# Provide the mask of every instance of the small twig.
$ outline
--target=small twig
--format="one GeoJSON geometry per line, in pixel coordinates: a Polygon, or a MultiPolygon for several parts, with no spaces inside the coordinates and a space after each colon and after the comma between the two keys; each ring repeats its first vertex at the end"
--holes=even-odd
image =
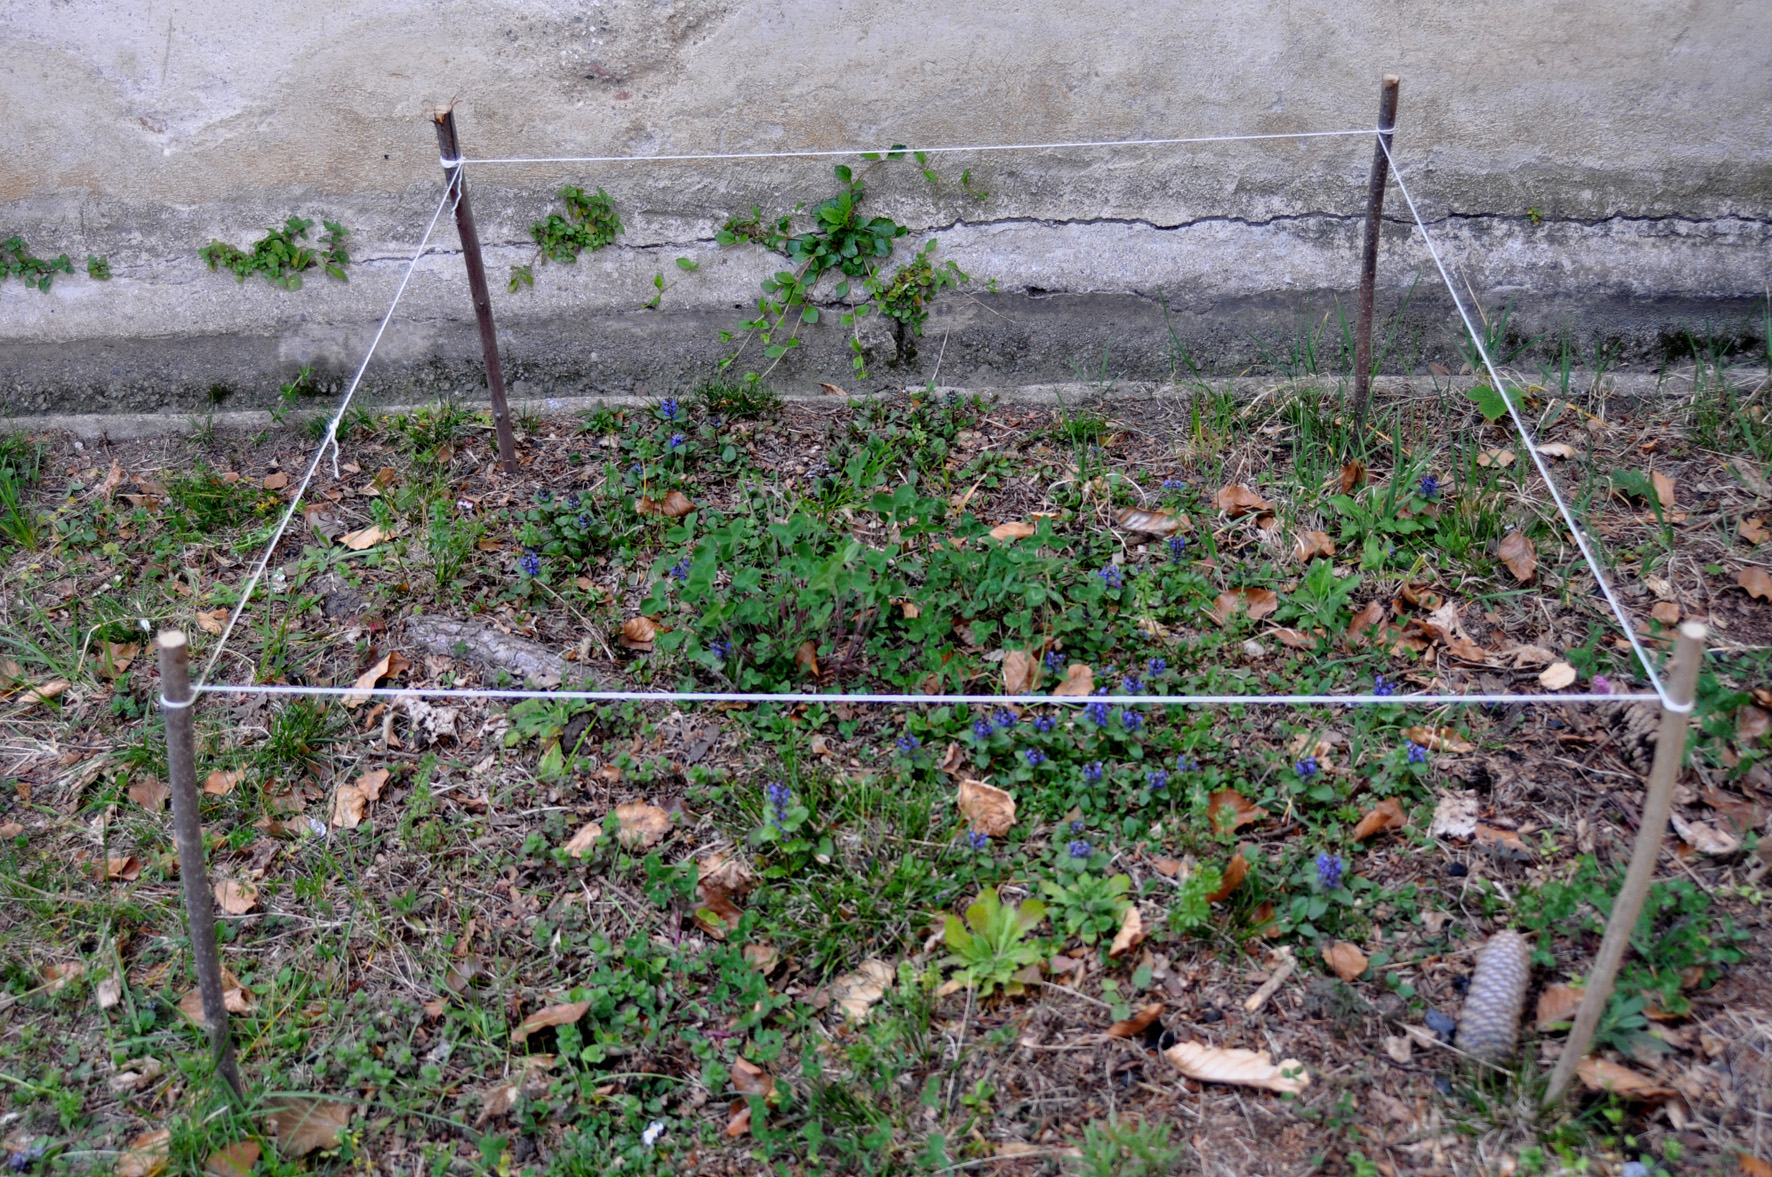
{"type": "Polygon", "coordinates": [[[1289,947],[1281,947],[1278,951],[1283,959],[1266,982],[1244,1002],[1244,1008],[1247,1013],[1255,1013],[1263,1006],[1290,976],[1297,966],[1297,961],[1289,947]]]}

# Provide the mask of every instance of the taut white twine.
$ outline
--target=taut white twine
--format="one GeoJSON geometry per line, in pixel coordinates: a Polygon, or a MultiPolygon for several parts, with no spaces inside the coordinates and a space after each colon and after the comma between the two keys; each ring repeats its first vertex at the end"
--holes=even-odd
{"type": "Polygon", "coordinates": [[[1670,698],[1646,651],[1639,641],[1626,611],[1617,597],[1587,541],[1585,534],[1562,495],[1526,424],[1501,378],[1472,319],[1451,280],[1445,264],[1423,220],[1383,134],[1376,139],[1384,153],[1411,214],[1474,345],[1498,392],[1502,395],[1520,438],[1626,636],[1661,704],[1671,711],[1683,712],[1691,710],[1691,703],[1679,704],[1670,698]]]}

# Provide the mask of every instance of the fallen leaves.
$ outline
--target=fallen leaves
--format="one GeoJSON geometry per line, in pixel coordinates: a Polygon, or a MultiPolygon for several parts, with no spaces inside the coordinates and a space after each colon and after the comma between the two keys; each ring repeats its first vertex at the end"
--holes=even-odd
{"type": "Polygon", "coordinates": [[[344,534],[339,537],[339,541],[350,550],[363,551],[389,537],[378,524],[371,526],[344,534]]]}
{"type": "Polygon", "coordinates": [[[1474,826],[1473,834],[1476,845],[1504,860],[1527,861],[1534,857],[1530,848],[1516,832],[1508,829],[1479,823],[1474,826]]]}
{"type": "Polygon", "coordinates": [[[1675,484],[1673,478],[1659,471],[1652,471],[1650,477],[1658,503],[1664,509],[1672,508],[1675,503],[1675,484]]]}
{"type": "Polygon", "coordinates": [[[979,780],[964,777],[958,784],[957,807],[967,819],[970,829],[987,836],[998,837],[1007,833],[1015,821],[1015,801],[1008,792],[979,780]]]}
{"type": "Polygon", "coordinates": [[[1106,1030],[1106,1035],[1111,1038],[1127,1038],[1142,1034],[1161,1014],[1165,1007],[1163,1002],[1154,1002],[1143,1006],[1129,1018],[1114,1023],[1106,1030]]]}
{"type": "Polygon", "coordinates": [[[1737,584],[1752,597],[1763,599],[1772,599],[1772,577],[1763,569],[1756,566],[1749,566],[1738,573],[1737,584]]]}
{"type": "Polygon", "coordinates": [[[224,631],[229,613],[228,609],[224,607],[208,611],[197,611],[194,616],[198,627],[204,632],[213,636],[220,636],[224,631]]]}
{"type": "Polygon", "coordinates": [[[1323,960],[1342,981],[1352,982],[1365,972],[1369,963],[1369,958],[1355,945],[1349,942],[1338,940],[1322,949],[1323,960]]]}
{"type": "Polygon", "coordinates": [[[1335,555],[1335,543],[1324,531],[1306,530],[1299,533],[1293,551],[1294,559],[1300,563],[1307,563],[1318,557],[1329,558],[1335,555]]]}
{"type": "Polygon", "coordinates": [[[1590,1090],[1609,1092],[1631,1100],[1648,1100],[1672,1097],[1676,1092],[1627,1067],[1592,1055],[1582,1059],[1577,1066],[1577,1074],[1590,1090]]]}
{"type": "Polygon", "coordinates": [[[755,885],[756,877],[744,862],[722,851],[714,851],[699,863],[698,873],[696,921],[714,938],[722,940],[738,926],[743,913],[737,904],[755,885]]]}
{"type": "Polygon", "coordinates": [[[389,651],[359,675],[353,684],[353,691],[342,698],[342,705],[348,709],[359,707],[370,698],[369,691],[373,690],[381,679],[396,677],[410,667],[410,662],[397,651],[389,651]]]}
{"type": "Polygon", "coordinates": [[[1364,815],[1353,831],[1352,837],[1355,842],[1361,842],[1385,832],[1405,827],[1408,821],[1397,798],[1390,798],[1381,802],[1364,815]]]}
{"type": "Polygon", "coordinates": [[[1128,906],[1122,918],[1121,925],[1110,946],[1108,954],[1110,959],[1118,960],[1126,953],[1144,941],[1148,934],[1136,904],[1128,906]]]}
{"type": "Polygon", "coordinates": [[[1501,542],[1496,552],[1518,583],[1530,583],[1534,578],[1537,565],[1537,558],[1535,548],[1522,532],[1515,530],[1508,533],[1501,542]]]}
{"type": "Polygon", "coordinates": [[[999,524],[988,532],[989,536],[1000,543],[1008,544],[1023,538],[1029,538],[1035,535],[1037,530],[1036,525],[1023,521],[1011,521],[999,524]]]}
{"type": "Polygon", "coordinates": [[[660,631],[659,627],[651,618],[641,615],[629,619],[624,622],[618,636],[618,644],[627,649],[645,653],[652,651],[655,638],[660,631]]]}
{"type": "Polygon", "coordinates": [[[1233,789],[1214,791],[1209,798],[1209,818],[1216,832],[1229,833],[1268,817],[1267,811],[1251,802],[1233,789]]]}
{"type": "Polygon", "coordinates": [[[1117,513],[1116,521],[1121,528],[1135,533],[1158,538],[1174,535],[1183,523],[1181,517],[1169,512],[1136,508],[1126,508],[1117,513]]]}
{"type": "Polygon", "coordinates": [[[1042,673],[1041,661],[1028,651],[1016,650],[1005,650],[1002,665],[1002,675],[1005,691],[1010,694],[1029,694],[1038,689],[1042,673]]]}
{"type": "Polygon", "coordinates": [[[1178,1042],[1164,1051],[1164,1056],[1184,1075],[1198,1081],[1254,1087],[1282,1093],[1299,1094],[1308,1086],[1310,1079],[1302,1064],[1293,1059],[1286,1059],[1275,1065],[1267,1052],[1210,1046],[1196,1042],[1178,1042]]]}
{"type": "Polygon", "coordinates": [[[1570,459],[1574,457],[1576,452],[1569,444],[1559,442],[1542,444],[1537,447],[1537,452],[1542,455],[1557,459],[1570,459]]]}
{"type": "Polygon", "coordinates": [[[1439,797],[1429,829],[1429,837],[1463,839],[1472,837],[1476,830],[1479,805],[1478,799],[1473,794],[1449,792],[1439,797]]]}
{"type": "Polygon", "coordinates": [[[1475,751],[1475,745],[1461,736],[1451,727],[1428,728],[1423,726],[1411,726],[1404,731],[1405,739],[1430,751],[1462,754],[1475,751]]]}
{"type": "Polygon", "coordinates": [[[216,882],[213,889],[216,901],[223,911],[231,915],[244,915],[258,905],[258,891],[251,883],[238,880],[223,879],[216,882]]]}
{"type": "Polygon", "coordinates": [[[1240,849],[1232,857],[1222,872],[1220,887],[1206,897],[1209,903],[1218,903],[1229,897],[1240,885],[1248,874],[1249,862],[1240,849]]]}
{"type": "Polygon", "coordinates": [[[269,1120],[270,1126],[278,1139],[281,1152],[290,1157],[302,1157],[313,1151],[337,1148],[351,1119],[352,1106],[342,1101],[312,1097],[281,1097],[269,1120]]]}
{"type": "Polygon", "coordinates": [[[681,518],[694,510],[694,503],[680,490],[671,490],[661,501],[644,496],[637,499],[635,503],[635,511],[641,515],[656,515],[668,518],[681,518]]]}
{"type": "Polygon", "coordinates": [[[1218,594],[1213,606],[1204,610],[1219,626],[1226,626],[1238,610],[1245,611],[1251,621],[1257,621],[1276,612],[1279,604],[1277,594],[1273,589],[1245,587],[1218,594]]]}
{"type": "Polygon", "coordinates": [[[1054,697],[1087,697],[1094,692],[1093,670],[1085,663],[1073,663],[1068,666],[1064,682],[1054,689],[1052,693],[1054,697]]]}
{"type": "Polygon", "coordinates": [[[894,967],[879,958],[864,960],[856,971],[836,978],[831,984],[831,997],[849,1020],[858,1022],[865,1021],[872,1006],[881,1000],[895,978],[894,967]]]}
{"type": "Polygon", "coordinates": [[[261,1156],[261,1146],[255,1141],[248,1139],[234,1142],[212,1152],[205,1162],[205,1172],[214,1177],[249,1177],[261,1156]]]}
{"type": "Polygon", "coordinates": [[[170,796],[170,789],[157,778],[147,777],[133,780],[128,790],[129,798],[142,807],[152,812],[158,812],[165,806],[170,796]]]}
{"type": "Polygon", "coordinates": [[[165,1167],[169,1158],[171,1133],[169,1129],[161,1128],[147,1131],[130,1140],[119,1153],[114,1171],[116,1177],[152,1177],[165,1167]]]}
{"type": "Polygon", "coordinates": [[[1567,1027],[1580,1003],[1584,992],[1583,987],[1564,984],[1556,984],[1547,987],[1539,996],[1535,1013],[1535,1024],[1538,1031],[1545,1032],[1567,1027]]]}
{"type": "Polygon", "coordinates": [[[1573,684],[1578,679],[1578,673],[1571,664],[1558,660],[1545,668],[1537,678],[1541,686],[1550,691],[1561,690],[1573,684]]]}
{"type": "Polygon", "coordinates": [[[1678,623],[1682,614],[1681,606],[1676,601],[1658,601],[1650,610],[1651,617],[1666,626],[1671,626],[1678,623]]]}
{"type": "Polygon", "coordinates": [[[1689,821],[1675,811],[1670,816],[1670,821],[1679,837],[1700,854],[1711,856],[1727,856],[1736,853],[1741,847],[1741,841],[1733,835],[1709,823],[1689,821]]]}
{"type": "Polygon", "coordinates": [[[1509,467],[1517,460],[1517,456],[1513,451],[1506,449],[1499,450],[1483,450],[1479,452],[1476,461],[1478,466],[1483,468],[1494,467],[1504,469],[1509,467]]]}
{"type": "Polygon", "coordinates": [[[1739,522],[1737,528],[1737,535],[1752,545],[1756,545],[1766,542],[1768,538],[1772,538],[1767,529],[1765,518],[1756,516],[1743,518],[1739,522]]]}
{"type": "Polygon", "coordinates": [[[1351,460],[1342,467],[1338,479],[1339,494],[1349,495],[1367,481],[1367,470],[1363,461],[1351,460]]]}
{"type": "Polygon", "coordinates": [[[1449,601],[1441,604],[1420,621],[1420,625],[1455,657],[1468,662],[1481,663],[1488,661],[1488,652],[1474,642],[1465,631],[1459,618],[1458,605],[1449,601]]]}
{"type": "Polygon", "coordinates": [[[515,1044],[525,1042],[532,1033],[545,1028],[574,1024],[581,1019],[590,1007],[591,1001],[564,1003],[547,1006],[529,1015],[510,1033],[510,1043],[515,1044]]]}
{"type": "Polygon", "coordinates": [[[377,769],[361,777],[353,784],[341,785],[335,796],[330,825],[338,829],[353,829],[360,824],[369,803],[378,799],[389,774],[386,769],[377,769]]]}
{"type": "Polygon", "coordinates": [[[1237,518],[1248,514],[1265,512],[1273,510],[1273,504],[1263,499],[1259,494],[1247,487],[1237,484],[1222,487],[1215,495],[1213,499],[1214,506],[1230,518],[1237,518]]]}

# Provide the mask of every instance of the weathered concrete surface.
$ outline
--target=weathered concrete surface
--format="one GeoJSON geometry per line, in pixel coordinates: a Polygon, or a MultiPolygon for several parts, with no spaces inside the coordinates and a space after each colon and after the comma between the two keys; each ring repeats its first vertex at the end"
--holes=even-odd
{"type": "MultiPolygon", "coordinates": [[[[1284,132],[1368,125],[1382,71],[1404,75],[1397,153],[1451,262],[1492,311],[1510,302],[1519,339],[1567,328],[1581,344],[1611,337],[1636,361],[1659,359],[1666,335],[1707,324],[1740,345],[1761,331],[1751,310],[1772,265],[1772,6],[1754,3],[1547,5],[1520,0],[1402,10],[1378,0],[1200,6],[1120,2],[797,5],[730,0],[326,4],[312,0],[215,5],[154,0],[11,0],[0,16],[0,236],[21,233],[38,255],[104,253],[117,274],[109,284],[62,275],[49,293],[0,284],[0,397],[15,412],[258,405],[303,362],[337,385],[362,352],[442,189],[428,112],[452,96],[470,155],[634,154],[1284,132]],[[244,244],[291,213],[338,218],[354,230],[350,284],[314,278],[298,293],[206,272],[194,252],[213,236],[244,244]]],[[[1352,285],[1370,141],[1326,141],[938,156],[935,186],[904,161],[870,173],[868,205],[912,227],[979,280],[971,297],[946,297],[909,367],[887,369],[890,341],[870,332],[875,383],[928,378],[979,385],[1072,379],[1086,371],[1153,380],[1176,366],[1177,344],[1219,368],[1260,362],[1325,321],[1332,352],[1352,285]],[[963,168],[990,198],[975,201],[956,183],[963,168]]],[[[566,181],[609,190],[628,229],[617,245],[571,266],[539,266],[535,288],[494,297],[510,373],[534,394],[660,393],[706,374],[776,258],[754,247],[714,248],[712,233],[733,212],[781,212],[831,194],[830,160],[474,167],[471,182],[493,277],[531,256],[527,231],[566,181]],[[642,310],[658,273],[673,281],[658,311],[642,310]]],[[[476,388],[475,341],[453,229],[446,217],[370,373],[367,396],[392,400],[476,388]]],[[[1419,241],[1400,220],[1386,235],[1381,307],[1397,312],[1390,368],[1455,358],[1454,319],[1419,241]]],[[[821,326],[770,378],[788,389],[848,377],[841,331],[821,326]]]]}

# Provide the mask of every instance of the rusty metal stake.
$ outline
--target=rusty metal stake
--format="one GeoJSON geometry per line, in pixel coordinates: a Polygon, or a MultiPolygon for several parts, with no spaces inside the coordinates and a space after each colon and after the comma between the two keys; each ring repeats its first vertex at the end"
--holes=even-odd
{"type": "Polygon", "coordinates": [[[1605,932],[1587,979],[1576,1016],[1543,1098],[1547,1107],[1561,1099],[1590,1045],[1613,988],[1616,973],[1640,915],[1655,872],[1671,810],[1674,789],[1683,761],[1691,712],[1707,629],[1697,621],[1680,624],[1666,690],[1673,707],[1663,705],[1657,745],[1648,780],[1647,794],[1626,876],[1611,910],[1605,932]]]}
{"type": "Polygon", "coordinates": [[[465,184],[465,172],[459,162],[461,157],[452,107],[433,115],[440,153],[448,182],[455,187],[455,219],[462,248],[481,341],[501,461],[506,475],[517,475],[518,468],[497,344],[496,332],[479,240],[465,184]]]}
{"type": "Polygon", "coordinates": [[[193,957],[215,1069],[239,1101],[244,1099],[246,1090],[233,1053],[224,998],[224,987],[216,937],[212,896],[205,862],[194,753],[193,693],[188,678],[188,649],[186,635],[180,630],[162,630],[158,636],[158,654],[161,683],[161,708],[166,730],[168,771],[178,860],[193,957]]]}
{"type": "Polygon", "coordinates": [[[1373,360],[1372,337],[1376,276],[1384,195],[1389,171],[1387,152],[1392,140],[1391,131],[1395,124],[1400,78],[1394,74],[1382,78],[1378,127],[1383,146],[1375,145],[1369,184],[1368,203],[1355,329],[1354,382],[1354,415],[1356,436],[1363,430],[1370,397],[1373,360]]]}

